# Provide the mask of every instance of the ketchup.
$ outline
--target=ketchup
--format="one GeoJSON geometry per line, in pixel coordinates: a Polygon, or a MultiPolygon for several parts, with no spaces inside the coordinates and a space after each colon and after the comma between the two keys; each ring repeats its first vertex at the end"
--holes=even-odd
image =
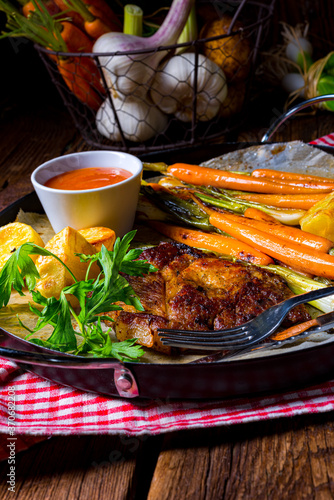
{"type": "Polygon", "coordinates": [[[111,167],[101,168],[90,167],[88,168],[84,168],[73,170],[57,175],[46,182],[45,186],[55,189],[68,190],[82,190],[93,189],[115,184],[125,180],[131,177],[132,173],[124,169],[111,167]]]}

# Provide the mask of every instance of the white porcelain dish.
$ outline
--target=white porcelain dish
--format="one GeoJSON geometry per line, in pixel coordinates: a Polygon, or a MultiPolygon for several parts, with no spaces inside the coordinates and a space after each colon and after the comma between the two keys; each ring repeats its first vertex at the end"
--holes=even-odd
{"type": "Polygon", "coordinates": [[[35,169],[31,177],[32,184],[56,234],[65,227],[69,226],[77,230],[89,227],[100,226],[108,227],[114,230],[117,236],[121,237],[132,229],[139,194],[143,164],[137,157],[127,153],[114,151],[88,151],[60,156],[44,163],[35,169]],[[90,167],[104,168],[109,167],[121,168],[131,172],[132,176],[121,182],[104,187],[84,190],[66,190],[50,188],[44,185],[50,178],[68,171],[76,169],[88,168],[90,167]]]}

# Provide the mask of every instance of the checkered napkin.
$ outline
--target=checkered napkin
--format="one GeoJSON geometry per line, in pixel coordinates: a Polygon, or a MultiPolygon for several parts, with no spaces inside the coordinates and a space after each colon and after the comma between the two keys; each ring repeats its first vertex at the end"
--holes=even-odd
{"type": "Polygon", "coordinates": [[[35,374],[23,372],[12,362],[1,360],[0,373],[2,385],[0,399],[0,432],[5,434],[24,435],[28,434],[41,436],[79,434],[124,434],[129,435],[156,434],[179,430],[227,425],[298,415],[308,413],[318,413],[334,410],[334,380],[302,390],[271,395],[221,400],[195,401],[128,400],[115,397],[106,397],[61,386],[41,378],[35,374]]]}
{"type": "MultiPolygon", "coordinates": [[[[334,410],[334,380],[302,390],[265,396],[245,397],[235,399],[202,401],[140,401],[106,397],[61,386],[41,378],[34,374],[22,372],[15,363],[0,359],[0,431],[5,439],[12,434],[18,437],[17,446],[25,449],[36,440],[53,435],[88,434],[117,434],[136,435],[149,434],[154,435],[171,431],[228,425],[312,413],[319,413],[334,410]]],[[[334,145],[334,133],[312,142],[314,144],[334,145]]],[[[0,444],[0,461],[9,452],[0,444]]]]}

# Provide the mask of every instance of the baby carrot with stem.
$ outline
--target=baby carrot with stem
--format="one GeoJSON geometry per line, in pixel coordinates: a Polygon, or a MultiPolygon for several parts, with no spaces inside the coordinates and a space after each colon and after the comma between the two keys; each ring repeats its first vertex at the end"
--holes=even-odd
{"type": "Polygon", "coordinates": [[[312,194],[281,194],[272,194],[250,193],[243,193],[239,192],[234,194],[234,196],[239,199],[267,205],[279,208],[291,208],[308,210],[310,208],[316,203],[325,197],[328,193],[312,194]]]}
{"type": "Polygon", "coordinates": [[[310,247],[326,253],[332,248],[334,247],[334,243],[328,239],[302,230],[296,227],[287,226],[276,221],[261,219],[250,218],[246,216],[247,209],[244,214],[245,215],[239,215],[224,211],[218,211],[211,208],[202,203],[194,194],[192,198],[209,216],[213,216],[217,214],[221,214],[228,219],[237,223],[244,224],[250,227],[253,227],[271,235],[277,236],[286,240],[310,247]]]}
{"type": "Polygon", "coordinates": [[[267,255],[244,243],[233,238],[228,237],[215,233],[208,233],[173,225],[168,224],[158,221],[150,221],[149,225],[159,232],[177,242],[186,244],[191,247],[199,248],[234,257],[238,259],[258,265],[268,265],[274,261],[267,255]]]}
{"type": "Polygon", "coordinates": [[[247,207],[244,213],[244,216],[254,220],[263,221],[279,224],[281,224],[282,223],[270,215],[264,212],[263,211],[253,207],[247,207]]]}
{"type": "Polygon", "coordinates": [[[216,214],[212,214],[209,218],[210,223],[221,230],[225,231],[233,237],[256,248],[258,250],[292,267],[296,267],[314,275],[324,277],[330,279],[334,279],[334,257],[316,249],[308,248],[304,245],[292,242],[249,226],[231,220],[223,214],[217,212],[216,214]]]}
{"type": "Polygon", "coordinates": [[[315,182],[334,183],[334,179],[314,175],[292,172],[273,170],[275,169],[256,169],[251,173],[251,177],[264,178],[280,181],[278,182],[285,181],[310,182],[315,182]]]}
{"type": "Polygon", "coordinates": [[[180,163],[176,163],[167,167],[166,173],[173,176],[182,181],[194,185],[207,186],[252,192],[284,194],[323,192],[330,192],[332,189],[330,185],[321,184],[314,187],[305,187],[286,184],[282,184],[265,179],[260,179],[250,176],[212,168],[180,163]]]}

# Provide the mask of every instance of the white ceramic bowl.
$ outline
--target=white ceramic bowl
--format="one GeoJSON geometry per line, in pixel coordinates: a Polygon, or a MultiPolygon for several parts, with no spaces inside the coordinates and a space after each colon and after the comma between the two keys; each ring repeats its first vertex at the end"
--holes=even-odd
{"type": "Polygon", "coordinates": [[[65,155],[46,162],[41,165],[32,173],[31,180],[35,190],[54,230],[57,233],[65,227],[69,226],[77,230],[89,227],[100,226],[108,227],[114,230],[117,236],[121,237],[132,229],[136,210],[141,182],[142,168],[142,162],[136,157],[128,153],[113,151],[88,151],[65,155]],[[49,179],[59,174],[72,170],[90,167],[104,168],[109,167],[122,168],[132,173],[131,177],[118,183],[103,187],[86,190],[64,190],[51,188],[44,185],[49,179]]]}

